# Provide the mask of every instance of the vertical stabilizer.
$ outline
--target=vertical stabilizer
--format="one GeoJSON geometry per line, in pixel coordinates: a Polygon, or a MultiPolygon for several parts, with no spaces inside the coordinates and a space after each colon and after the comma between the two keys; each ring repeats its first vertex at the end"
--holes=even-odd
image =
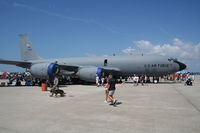
{"type": "Polygon", "coordinates": [[[24,61],[33,60],[37,60],[42,58],[40,57],[32,46],[31,42],[29,41],[28,36],[27,34],[19,34],[20,38],[21,52],[21,59],[24,61]]]}

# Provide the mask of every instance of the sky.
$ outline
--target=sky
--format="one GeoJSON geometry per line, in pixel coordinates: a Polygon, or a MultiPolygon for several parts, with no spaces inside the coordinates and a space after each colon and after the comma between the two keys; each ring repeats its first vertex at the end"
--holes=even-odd
{"type": "MultiPolygon", "coordinates": [[[[0,46],[1,50],[0,55],[0,59],[17,60],[21,60],[20,55],[19,38],[18,34],[23,33],[28,33],[30,41],[32,42],[33,46],[38,52],[41,57],[46,58],[57,58],[99,56],[122,55],[149,54],[164,55],[164,56],[176,58],[185,63],[188,67],[188,71],[200,71],[200,0],[40,0],[0,0],[0,46]]],[[[0,71],[22,71],[25,69],[21,69],[14,66],[4,65],[0,65],[0,71]]]]}

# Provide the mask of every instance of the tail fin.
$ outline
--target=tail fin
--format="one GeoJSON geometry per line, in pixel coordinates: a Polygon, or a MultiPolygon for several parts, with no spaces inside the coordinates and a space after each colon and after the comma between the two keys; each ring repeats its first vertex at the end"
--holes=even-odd
{"type": "Polygon", "coordinates": [[[34,48],[33,48],[31,43],[28,38],[28,34],[19,34],[21,42],[21,58],[23,61],[34,60],[42,59],[37,53],[34,48]]]}

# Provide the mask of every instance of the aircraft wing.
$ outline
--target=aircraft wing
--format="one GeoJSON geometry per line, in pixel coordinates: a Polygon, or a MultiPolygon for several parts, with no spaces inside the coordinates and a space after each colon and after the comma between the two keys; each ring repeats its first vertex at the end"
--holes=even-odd
{"type": "MultiPolygon", "coordinates": [[[[30,68],[32,64],[31,62],[20,61],[6,60],[0,59],[0,64],[4,64],[13,65],[24,68],[30,68]]],[[[84,66],[74,65],[70,65],[63,63],[58,63],[58,65],[60,69],[65,71],[66,74],[66,72],[69,73],[74,73],[79,71],[79,68],[86,67],[84,66]]],[[[115,67],[102,67],[104,71],[104,72],[109,73],[119,73],[120,71],[120,69],[115,67]]]]}
{"type": "MultiPolygon", "coordinates": [[[[13,65],[20,67],[26,68],[30,68],[32,63],[30,62],[20,61],[6,60],[0,59],[0,64],[4,64],[13,65]]],[[[59,65],[59,69],[60,68],[63,70],[73,71],[77,70],[80,66],[72,65],[58,64],[59,65]]]]}
{"type": "Polygon", "coordinates": [[[78,71],[78,68],[81,66],[75,65],[70,65],[62,64],[58,64],[59,68],[63,70],[70,71],[78,71]]]}
{"type": "MultiPolygon", "coordinates": [[[[86,66],[73,65],[59,64],[58,63],[60,69],[61,68],[63,70],[72,71],[76,71],[80,68],[85,67],[86,66]]],[[[104,72],[120,72],[120,69],[115,67],[102,67],[104,70],[104,72]]]]}
{"type": "MultiPolygon", "coordinates": [[[[72,71],[76,72],[80,69],[78,68],[83,68],[84,67],[85,69],[86,66],[74,65],[60,64],[58,64],[60,69],[63,70],[68,71],[72,71]]],[[[109,73],[119,73],[120,71],[120,69],[115,67],[102,67],[104,72],[109,73]]],[[[94,66],[87,66],[89,67],[96,67],[94,66]]]]}
{"type": "Polygon", "coordinates": [[[31,66],[31,62],[19,61],[5,60],[0,59],[0,64],[4,64],[13,65],[24,68],[30,68],[31,66]]]}
{"type": "Polygon", "coordinates": [[[109,73],[116,72],[120,72],[120,69],[115,67],[103,67],[104,71],[104,72],[109,73]]]}

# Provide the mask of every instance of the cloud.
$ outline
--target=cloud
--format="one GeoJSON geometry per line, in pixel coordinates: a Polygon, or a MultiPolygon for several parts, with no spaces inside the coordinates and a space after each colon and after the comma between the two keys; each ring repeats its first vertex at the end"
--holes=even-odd
{"type": "Polygon", "coordinates": [[[166,56],[169,56],[187,59],[200,59],[200,43],[196,44],[195,44],[191,42],[184,42],[181,40],[177,38],[174,38],[172,44],[161,44],[163,45],[154,44],[149,41],[142,40],[138,41],[133,41],[133,42],[137,47],[139,49],[143,51],[144,53],[149,54],[154,54],[166,56]]]}
{"type": "Polygon", "coordinates": [[[128,48],[121,51],[124,53],[129,54],[133,54],[136,50],[130,47],[128,47],[128,48]]]}
{"type": "Polygon", "coordinates": [[[161,55],[164,56],[177,58],[179,59],[188,65],[188,68],[193,71],[200,71],[200,43],[194,44],[196,43],[190,42],[185,42],[177,38],[174,38],[171,44],[170,43],[162,44],[154,44],[149,41],[144,40],[134,41],[133,42],[134,46],[136,46],[136,48],[134,49],[130,47],[121,51],[124,53],[133,54],[137,51],[141,51],[145,54],[161,55]]]}

